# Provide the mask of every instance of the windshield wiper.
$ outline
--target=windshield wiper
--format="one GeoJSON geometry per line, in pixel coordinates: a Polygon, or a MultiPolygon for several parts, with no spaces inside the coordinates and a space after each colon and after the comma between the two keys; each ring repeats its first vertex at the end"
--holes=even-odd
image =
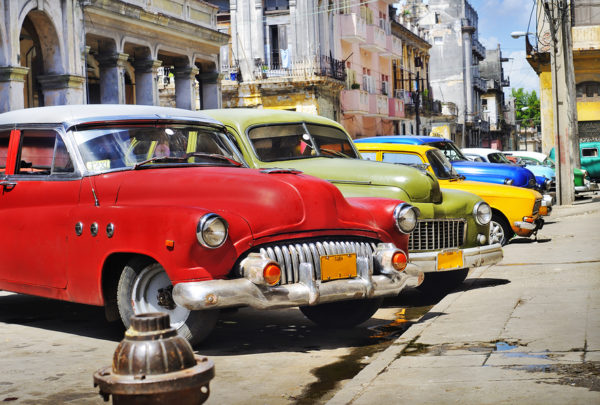
{"type": "Polygon", "coordinates": [[[161,162],[186,162],[191,157],[198,157],[211,159],[215,160],[226,161],[231,164],[237,167],[243,166],[241,163],[227,157],[223,155],[217,154],[212,154],[197,152],[192,152],[180,157],[172,156],[168,156],[154,157],[143,161],[136,164],[133,168],[135,170],[142,166],[146,165],[150,163],[161,162]]]}
{"type": "Polygon", "coordinates": [[[352,158],[351,156],[347,155],[342,152],[324,148],[319,148],[319,151],[326,152],[332,155],[341,157],[346,158],[352,158]]]}

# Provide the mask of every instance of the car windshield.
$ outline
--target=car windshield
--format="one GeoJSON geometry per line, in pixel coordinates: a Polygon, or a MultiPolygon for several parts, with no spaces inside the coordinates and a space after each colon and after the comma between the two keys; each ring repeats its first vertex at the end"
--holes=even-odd
{"type": "Polygon", "coordinates": [[[489,162],[494,163],[501,163],[512,164],[512,162],[503,154],[501,153],[497,153],[493,152],[495,153],[491,153],[487,154],[489,162]]]}
{"type": "Polygon", "coordinates": [[[268,125],[251,128],[247,133],[259,160],[267,162],[272,161],[321,157],[337,157],[358,159],[358,155],[351,143],[346,133],[339,129],[330,126],[300,123],[292,124],[268,125]]]}
{"type": "Polygon", "coordinates": [[[543,162],[542,161],[542,165],[549,167],[553,169],[555,168],[555,163],[549,158],[545,158],[543,162]]]}
{"type": "Polygon", "coordinates": [[[459,149],[453,142],[446,142],[440,141],[438,142],[431,142],[427,144],[433,147],[437,148],[441,150],[448,160],[453,161],[461,161],[468,160],[459,149]]]}
{"type": "Polygon", "coordinates": [[[223,132],[213,127],[180,124],[150,125],[141,124],[139,125],[105,125],[77,128],[72,132],[87,170],[92,173],[99,173],[108,171],[128,169],[180,165],[204,165],[241,166],[241,158],[237,156],[223,132]]]}
{"type": "Polygon", "coordinates": [[[455,170],[451,163],[448,159],[443,152],[438,149],[430,149],[426,153],[429,163],[437,178],[445,180],[448,179],[456,179],[460,177],[460,176],[455,170]]]}

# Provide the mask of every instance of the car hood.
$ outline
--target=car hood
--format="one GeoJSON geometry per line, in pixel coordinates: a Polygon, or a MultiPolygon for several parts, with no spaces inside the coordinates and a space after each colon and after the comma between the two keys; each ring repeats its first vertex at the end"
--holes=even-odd
{"type": "Polygon", "coordinates": [[[380,230],[368,211],[349,204],[336,187],[322,180],[306,175],[287,172],[264,173],[259,170],[239,168],[209,167],[188,167],[184,168],[156,168],[112,173],[96,176],[93,181],[101,205],[109,201],[118,206],[150,206],[170,209],[182,207],[186,209],[197,210],[199,218],[207,212],[215,212],[230,221],[247,223],[255,239],[271,235],[334,229],[358,229],[376,232],[380,230]]]}
{"type": "Polygon", "coordinates": [[[508,164],[465,161],[453,161],[452,165],[458,173],[465,176],[467,180],[486,181],[487,178],[490,181],[503,183],[503,179],[513,179],[513,186],[526,187],[535,187],[535,177],[530,171],[522,167],[508,164]]]}
{"type": "Polygon", "coordinates": [[[543,176],[549,179],[554,179],[555,177],[555,170],[549,167],[538,165],[528,165],[524,167],[526,168],[532,172],[535,176],[543,176]]]}
{"type": "Polygon", "coordinates": [[[406,194],[410,202],[428,202],[439,203],[442,198],[438,180],[425,171],[403,165],[398,165],[359,159],[333,158],[318,157],[313,158],[274,162],[261,162],[260,166],[294,168],[314,176],[327,180],[336,185],[352,184],[370,186],[396,187],[402,189],[406,194]]]}

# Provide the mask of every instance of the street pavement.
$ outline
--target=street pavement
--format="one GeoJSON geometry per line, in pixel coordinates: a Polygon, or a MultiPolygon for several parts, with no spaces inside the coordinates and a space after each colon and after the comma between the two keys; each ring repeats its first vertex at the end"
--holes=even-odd
{"type": "Polygon", "coordinates": [[[600,404],[600,198],[596,197],[567,206],[556,207],[536,239],[515,238],[504,249],[504,259],[500,264],[479,269],[470,275],[463,287],[447,295],[425,315],[351,380],[347,381],[327,404],[479,404],[600,404]]]}

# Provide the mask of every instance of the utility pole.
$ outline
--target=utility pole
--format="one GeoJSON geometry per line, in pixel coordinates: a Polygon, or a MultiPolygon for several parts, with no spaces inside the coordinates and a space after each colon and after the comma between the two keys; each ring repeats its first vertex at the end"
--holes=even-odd
{"type": "Polygon", "coordinates": [[[551,61],[551,67],[553,96],[553,128],[555,140],[555,153],[557,200],[558,205],[568,205],[574,202],[574,191],[573,168],[579,160],[579,147],[573,61],[571,34],[570,30],[571,26],[570,0],[542,0],[543,8],[547,20],[548,20],[552,42],[551,61]],[[577,158],[574,157],[574,151],[577,151],[577,158]]]}

